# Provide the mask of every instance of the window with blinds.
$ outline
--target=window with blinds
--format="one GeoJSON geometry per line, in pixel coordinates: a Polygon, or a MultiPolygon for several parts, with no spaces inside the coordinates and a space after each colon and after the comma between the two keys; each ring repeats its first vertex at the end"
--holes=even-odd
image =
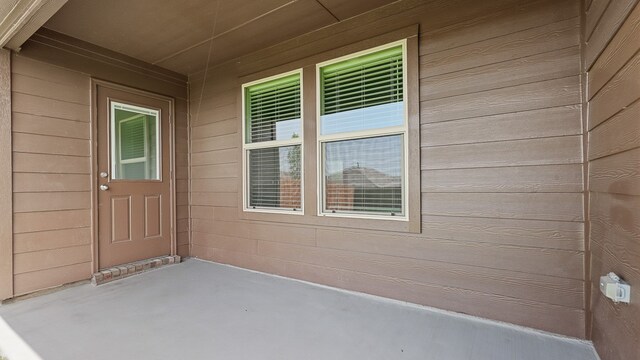
{"type": "Polygon", "coordinates": [[[321,105],[321,134],[325,135],[355,131],[364,131],[394,126],[402,126],[404,122],[404,106],[403,97],[404,93],[403,70],[403,49],[401,45],[377,52],[360,56],[344,61],[320,67],[321,105]]]}
{"type": "Polygon", "coordinates": [[[301,86],[301,72],[293,73],[249,84],[243,85],[244,107],[245,205],[247,210],[285,210],[298,211],[302,209],[302,165],[301,86]]]}
{"type": "Polygon", "coordinates": [[[112,178],[122,180],[160,180],[159,163],[159,143],[160,139],[158,135],[159,129],[159,114],[157,110],[143,108],[131,105],[111,102],[111,125],[112,143],[111,150],[112,178]]]}
{"type": "Polygon", "coordinates": [[[320,104],[319,142],[320,146],[322,200],[321,213],[326,214],[359,214],[367,216],[390,216],[406,218],[405,180],[406,176],[406,127],[404,50],[405,42],[400,42],[342,59],[318,65],[320,104]]]}

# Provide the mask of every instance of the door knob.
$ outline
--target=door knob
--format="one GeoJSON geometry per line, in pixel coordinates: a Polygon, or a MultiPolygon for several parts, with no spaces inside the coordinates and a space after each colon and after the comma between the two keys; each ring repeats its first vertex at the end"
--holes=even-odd
{"type": "Polygon", "coordinates": [[[105,184],[101,184],[99,187],[101,191],[105,191],[109,190],[109,186],[105,184]]]}

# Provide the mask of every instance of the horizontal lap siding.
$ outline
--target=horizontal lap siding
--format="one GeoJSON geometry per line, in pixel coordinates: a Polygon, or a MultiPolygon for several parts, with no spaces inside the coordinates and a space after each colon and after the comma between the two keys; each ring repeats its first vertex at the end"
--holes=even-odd
{"type": "Polygon", "coordinates": [[[175,128],[175,142],[176,146],[175,150],[176,172],[175,176],[176,180],[176,234],[177,254],[184,257],[189,256],[190,249],[189,246],[189,149],[189,142],[188,103],[187,99],[175,99],[175,113],[176,117],[175,128]]]}
{"type": "MultiPolygon", "coordinates": [[[[92,272],[91,145],[90,75],[24,56],[13,54],[12,71],[13,188],[14,246],[14,284],[15,296],[89,278],[92,272]]],[[[175,98],[175,133],[177,250],[179,255],[189,255],[189,193],[188,168],[189,152],[188,105],[185,82],[183,98],[175,98]]],[[[155,79],[143,76],[136,88],[161,88],[155,79]]],[[[110,75],[118,72],[111,65],[101,64],[104,78],[109,81],[110,75]]],[[[40,53],[42,61],[48,59],[50,49],[40,53]]],[[[34,43],[27,43],[23,52],[29,53],[34,43]]],[[[63,66],[75,63],[71,60],[63,66]]]]}
{"type": "Polygon", "coordinates": [[[640,359],[640,302],[637,297],[632,297],[630,306],[615,304],[600,294],[598,285],[599,277],[611,271],[615,272],[635,288],[640,286],[640,87],[640,6],[637,0],[593,0],[586,14],[585,57],[588,72],[587,97],[589,104],[589,151],[591,274],[591,320],[589,325],[594,343],[603,360],[640,359]]]}
{"type": "Polygon", "coordinates": [[[14,56],[12,72],[13,109],[14,213],[14,276],[15,296],[41,289],[89,278],[91,271],[91,257],[90,126],[90,78],[82,74],[19,56],[14,56]]]}
{"type": "Polygon", "coordinates": [[[539,1],[527,2],[496,0],[488,2],[448,1],[401,1],[392,8],[364,14],[350,23],[338,24],[271,52],[209,70],[205,83],[200,76],[191,77],[191,168],[193,256],[272,273],[514,323],[584,338],[584,228],[581,103],[580,92],[580,17],[578,1],[539,1]],[[411,234],[241,220],[237,214],[241,171],[239,121],[239,76],[277,66],[290,71],[285,65],[328,49],[420,22],[420,68],[422,233],[411,234]]]}

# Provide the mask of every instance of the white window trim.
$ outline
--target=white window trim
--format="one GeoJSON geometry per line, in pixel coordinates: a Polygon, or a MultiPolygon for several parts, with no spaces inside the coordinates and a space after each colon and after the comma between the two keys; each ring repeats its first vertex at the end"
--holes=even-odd
{"type": "MultiPolygon", "coordinates": [[[[110,160],[112,163],[110,167],[110,181],[117,181],[124,180],[127,181],[162,181],[161,136],[161,125],[160,111],[158,110],[132,105],[115,101],[110,101],[110,134],[111,140],[110,160]],[[137,179],[133,180],[120,178],[114,179],[116,173],[115,168],[115,156],[114,151],[116,150],[115,127],[115,114],[116,110],[123,110],[137,113],[138,114],[127,119],[123,119],[119,124],[119,132],[123,122],[129,121],[134,119],[141,115],[148,115],[156,117],[156,150],[158,153],[156,157],[156,167],[157,171],[156,178],[150,179],[137,179]]],[[[144,130],[145,134],[145,162],[149,156],[148,151],[146,118],[144,130]]],[[[131,161],[143,158],[131,159],[122,161],[120,153],[118,159],[120,162],[120,166],[127,163],[136,163],[142,161],[131,161]]],[[[121,152],[121,134],[118,138],[118,151],[121,152]]],[[[148,165],[145,165],[145,172],[148,173],[148,165]]],[[[120,168],[120,173],[122,172],[120,168]]]]}
{"type": "Polygon", "coordinates": [[[407,88],[408,73],[407,68],[407,39],[397,41],[340,57],[316,64],[316,119],[317,173],[317,216],[364,219],[373,219],[409,222],[408,190],[409,182],[409,171],[408,122],[409,118],[407,88]],[[402,126],[397,126],[360,131],[344,132],[335,134],[321,135],[322,126],[321,121],[321,93],[320,69],[325,66],[351,59],[356,57],[373,53],[398,46],[402,45],[403,67],[403,75],[404,121],[402,126]],[[324,198],[325,187],[324,178],[324,153],[322,147],[324,143],[342,140],[353,140],[374,137],[387,136],[390,135],[403,135],[403,187],[402,191],[403,215],[399,216],[382,215],[357,212],[324,212],[324,198]]]}
{"type": "Polygon", "coordinates": [[[242,122],[242,200],[244,212],[267,213],[294,215],[304,215],[304,147],[304,108],[303,75],[303,69],[294,70],[242,84],[241,90],[242,122]],[[246,124],[246,88],[255,85],[295,74],[298,74],[300,79],[300,136],[296,139],[276,140],[254,143],[247,143],[246,124]],[[301,189],[301,207],[299,211],[285,208],[254,208],[248,206],[249,195],[248,192],[248,170],[247,154],[249,150],[276,147],[291,146],[294,145],[300,145],[301,163],[300,175],[301,189]]]}

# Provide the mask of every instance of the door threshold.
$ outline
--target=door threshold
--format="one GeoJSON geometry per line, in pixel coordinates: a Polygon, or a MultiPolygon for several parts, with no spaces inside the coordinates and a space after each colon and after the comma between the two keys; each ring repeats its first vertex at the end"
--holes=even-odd
{"type": "Polygon", "coordinates": [[[145,272],[149,270],[156,269],[168,265],[180,263],[181,257],[177,255],[172,256],[164,256],[147,259],[130,263],[112,267],[93,274],[91,281],[96,286],[145,272]]]}

